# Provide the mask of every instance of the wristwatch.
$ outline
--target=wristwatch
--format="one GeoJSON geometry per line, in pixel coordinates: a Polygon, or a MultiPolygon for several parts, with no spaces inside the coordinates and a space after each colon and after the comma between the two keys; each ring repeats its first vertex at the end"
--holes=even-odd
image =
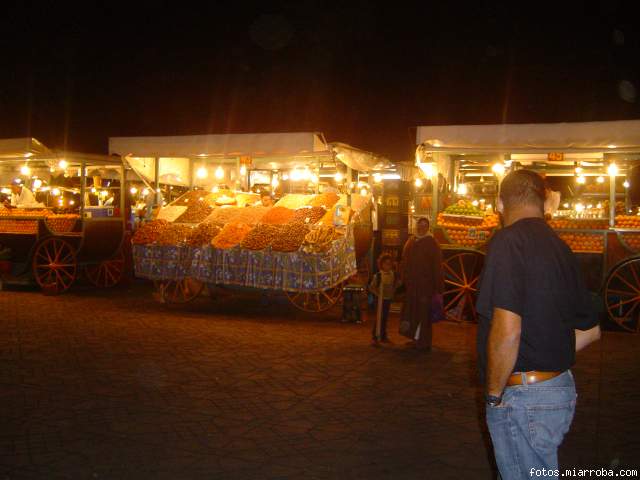
{"type": "Polygon", "coordinates": [[[498,406],[502,401],[502,396],[496,396],[488,394],[486,394],[485,397],[486,404],[493,407],[498,406]]]}

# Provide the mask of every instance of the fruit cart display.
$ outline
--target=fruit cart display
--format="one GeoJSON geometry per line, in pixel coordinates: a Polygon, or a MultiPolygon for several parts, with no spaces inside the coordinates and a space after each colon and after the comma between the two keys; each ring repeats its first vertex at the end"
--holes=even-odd
{"type": "Polygon", "coordinates": [[[570,186],[564,190],[572,194],[559,211],[547,221],[576,255],[589,289],[601,297],[610,319],[626,331],[640,332],[640,217],[636,205],[631,205],[629,191],[639,186],[629,182],[631,169],[640,164],[640,120],[547,125],[499,125],[418,127],[417,165],[424,171],[439,172],[438,182],[445,182],[453,197],[460,200],[437,214],[434,234],[443,246],[445,261],[445,304],[449,317],[458,320],[476,320],[473,306],[486,245],[497,225],[497,217],[476,207],[486,202],[496,206],[497,192],[485,187],[491,182],[497,184],[511,168],[528,168],[545,175],[552,184],[570,186]],[[493,192],[493,197],[480,198],[485,191],[493,192]]]}
{"type": "Polygon", "coordinates": [[[123,167],[118,158],[92,155],[70,154],[61,155],[47,151],[29,155],[21,154],[15,158],[3,158],[0,162],[2,178],[22,178],[25,184],[29,184],[43,201],[37,206],[10,208],[0,205],[0,245],[9,251],[9,267],[1,274],[3,283],[34,281],[45,293],[58,294],[67,291],[82,272],[92,284],[101,287],[111,287],[119,283],[124,273],[124,258],[121,252],[124,234],[124,220],[122,214],[124,201],[119,193],[124,177],[123,167]],[[102,186],[102,192],[120,197],[120,206],[92,206],[85,202],[91,190],[96,188],[87,185],[87,173],[98,171],[111,173],[114,178],[110,183],[114,188],[102,186]],[[57,187],[56,183],[61,177],[67,182],[74,182],[74,187],[57,187]]]}
{"type": "MultiPolygon", "coordinates": [[[[202,224],[189,224],[156,220],[142,227],[132,238],[135,275],[155,281],[158,299],[167,303],[185,303],[197,297],[205,286],[232,286],[284,292],[291,303],[300,309],[309,312],[322,312],[332,307],[341,298],[342,284],[357,272],[354,234],[355,220],[343,226],[336,226],[327,219],[342,218],[341,212],[345,207],[337,194],[318,194],[296,199],[295,209],[276,205],[270,208],[255,206],[241,208],[227,207],[216,207],[202,224]]],[[[351,218],[358,218],[358,211],[351,218]]]]}
{"type": "Polygon", "coordinates": [[[443,249],[443,268],[445,279],[445,290],[443,296],[443,305],[449,318],[458,321],[467,319],[476,321],[475,300],[480,274],[484,261],[485,247],[498,225],[498,216],[492,213],[488,213],[480,210],[465,200],[459,200],[456,204],[446,208],[444,212],[438,214],[434,234],[443,249]]]}

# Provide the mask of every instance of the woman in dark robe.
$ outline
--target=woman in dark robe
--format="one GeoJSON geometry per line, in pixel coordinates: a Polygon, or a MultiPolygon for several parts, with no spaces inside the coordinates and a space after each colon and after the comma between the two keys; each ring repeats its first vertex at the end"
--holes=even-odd
{"type": "Polygon", "coordinates": [[[429,232],[429,219],[422,217],[417,220],[417,233],[407,241],[403,249],[401,264],[401,277],[406,289],[406,298],[403,304],[401,316],[401,333],[415,341],[415,346],[421,350],[430,351],[432,342],[432,321],[431,317],[433,300],[435,295],[442,295],[444,287],[442,264],[442,252],[437,242],[429,232]]]}

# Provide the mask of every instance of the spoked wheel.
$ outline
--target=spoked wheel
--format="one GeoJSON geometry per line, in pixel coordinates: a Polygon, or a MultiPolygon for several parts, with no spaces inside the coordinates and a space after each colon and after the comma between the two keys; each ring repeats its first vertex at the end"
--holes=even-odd
{"type": "Polygon", "coordinates": [[[89,265],[85,267],[85,272],[88,280],[94,285],[101,288],[109,288],[115,286],[120,283],[124,275],[125,261],[124,253],[120,250],[114,257],[95,265],[89,265]]]}
{"type": "Polygon", "coordinates": [[[44,240],[36,247],[32,263],[32,269],[35,279],[38,284],[46,293],[59,294],[68,290],[75,280],[77,273],[77,261],[75,248],[67,241],[55,237],[44,240]]]}
{"type": "Polygon", "coordinates": [[[477,315],[475,309],[475,301],[479,279],[484,259],[484,255],[476,252],[465,252],[456,254],[445,260],[443,264],[445,287],[443,298],[444,309],[448,317],[459,322],[466,320],[477,322],[477,315]]]}
{"type": "Polygon", "coordinates": [[[338,302],[342,294],[342,284],[321,292],[286,292],[287,297],[292,304],[297,308],[303,311],[313,313],[317,313],[329,310],[332,307],[338,302]]]}
{"type": "Polygon", "coordinates": [[[640,258],[625,261],[614,268],[609,275],[605,283],[605,301],[608,314],[611,319],[621,327],[626,330],[634,332],[640,332],[640,258]]]}
{"type": "Polygon", "coordinates": [[[155,285],[159,300],[163,303],[172,304],[185,304],[197,298],[201,293],[204,287],[204,283],[191,278],[187,278],[182,280],[173,280],[157,281],[155,285]]]}

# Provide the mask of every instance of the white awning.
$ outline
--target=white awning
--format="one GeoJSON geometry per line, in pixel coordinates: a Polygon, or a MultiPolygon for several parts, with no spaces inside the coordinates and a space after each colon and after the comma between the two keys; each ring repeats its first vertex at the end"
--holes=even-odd
{"type": "Polygon", "coordinates": [[[26,137],[28,138],[22,138],[0,139],[0,157],[5,158],[23,157],[27,158],[34,155],[47,154],[51,151],[43,144],[34,138],[26,137]]]}
{"type": "Polygon", "coordinates": [[[539,151],[558,152],[579,150],[604,151],[616,152],[621,151],[640,151],[640,120],[625,120],[623,121],[611,121],[572,123],[480,125],[424,126],[417,127],[417,145],[423,145],[427,150],[438,151],[516,152],[522,153],[539,151]]]}
{"type": "Polygon", "coordinates": [[[380,155],[358,149],[343,143],[334,142],[330,144],[331,147],[336,154],[336,159],[343,163],[354,170],[361,171],[370,171],[381,170],[390,166],[391,162],[386,158],[380,155]]]}
{"type": "Polygon", "coordinates": [[[237,157],[241,156],[260,157],[282,157],[320,153],[329,151],[320,133],[301,132],[303,133],[275,133],[202,135],[152,137],[114,137],[109,139],[109,152],[128,157],[185,157],[189,158],[198,157],[237,157]]]}

